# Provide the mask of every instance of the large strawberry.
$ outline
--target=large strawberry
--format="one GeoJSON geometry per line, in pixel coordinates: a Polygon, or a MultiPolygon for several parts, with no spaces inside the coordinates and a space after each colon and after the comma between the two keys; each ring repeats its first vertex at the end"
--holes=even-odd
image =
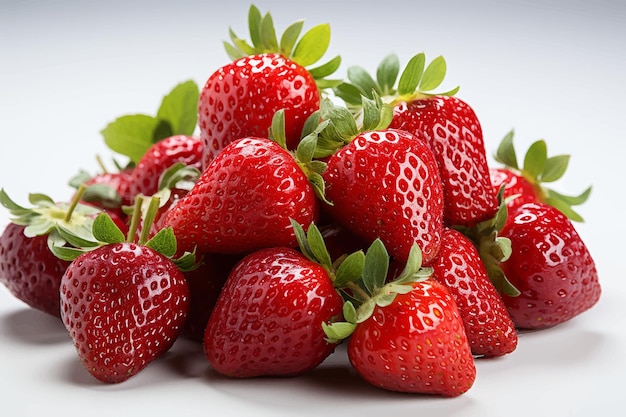
{"type": "MultiPolygon", "coordinates": [[[[327,170],[322,174],[326,184],[326,198],[333,204],[325,208],[335,220],[369,243],[378,238],[382,239],[392,256],[405,262],[411,247],[415,242],[422,248],[425,263],[430,262],[437,254],[441,240],[443,208],[443,196],[441,180],[435,159],[428,145],[408,132],[385,127],[385,106],[381,106],[378,122],[370,121],[368,112],[361,132],[357,128],[353,118],[339,107],[325,101],[322,114],[328,116],[334,128],[345,143],[327,159],[327,170]]],[[[325,146],[328,139],[322,131],[321,145],[325,146]]]]}
{"type": "Polygon", "coordinates": [[[466,237],[456,230],[445,228],[442,237],[442,244],[439,252],[432,264],[435,279],[446,286],[454,298],[459,310],[473,354],[481,356],[500,356],[513,352],[516,348],[518,340],[513,322],[507,311],[505,304],[489,278],[487,271],[474,244],[466,237]]]}
{"type": "Polygon", "coordinates": [[[219,68],[209,77],[201,91],[198,108],[198,122],[204,146],[204,167],[230,142],[248,136],[266,136],[275,112],[284,108],[288,149],[296,149],[306,118],[319,109],[320,99],[319,87],[324,87],[328,82],[322,79],[336,70],[340,63],[339,56],[323,66],[312,69],[306,68],[319,60],[328,49],[330,38],[330,27],[326,24],[315,26],[298,39],[304,22],[298,21],[286,29],[279,42],[274,31],[272,18],[269,13],[262,16],[256,6],[250,6],[248,19],[252,45],[237,37],[231,30],[232,44],[225,43],[227,52],[233,61],[219,68]]]}
{"type": "Polygon", "coordinates": [[[511,240],[512,254],[508,260],[500,265],[510,282],[521,292],[516,298],[504,294],[503,299],[516,326],[520,328],[534,329],[548,327],[567,321],[592,307],[599,299],[601,292],[596,266],[589,251],[569,219],[557,209],[544,203],[527,203],[510,210],[510,220],[502,230],[501,234],[511,240]]]}
{"type": "Polygon", "coordinates": [[[476,377],[476,368],[461,316],[453,297],[445,286],[431,278],[432,269],[421,269],[421,252],[416,244],[412,249],[406,267],[395,281],[386,282],[389,263],[389,258],[381,241],[377,239],[367,251],[361,280],[345,286],[351,291],[351,299],[358,302],[356,310],[352,301],[346,301],[343,311],[346,321],[323,326],[330,340],[339,340],[349,336],[348,356],[351,363],[361,377],[374,386],[393,391],[440,395],[451,397],[461,395],[472,387],[476,377]]]}
{"type": "MultiPolygon", "coordinates": [[[[55,242],[64,242],[63,233],[68,230],[87,239],[91,237],[90,231],[93,220],[100,210],[90,206],[72,203],[58,203],[41,194],[31,194],[29,198],[34,207],[30,208],[22,207],[9,198],[3,189],[0,189],[0,203],[14,215],[12,222],[7,225],[0,237],[0,280],[13,295],[30,306],[55,316],[60,316],[59,289],[61,278],[70,262],[57,258],[48,247],[55,242]]],[[[80,193],[75,197],[80,200],[80,193]]]]}
{"type": "MultiPolygon", "coordinates": [[[[189,289],[182,272],[170,257],[176,253],[176,241],[171,229],[165,229],[148,241],[143,241],[148,235],[143,232],[137,244],[131,236],[124,236],[107,214],[100,214],[94,222],[93,231],[96,241],[73,251],[62,247],[54,248],[61,254],[74,254],[75,258],[62,276],[60,289],[61,317],[74,342],[77,353],[87,371],[97,379],[109,383],[123,382],[139,372],[169,349],[182,331],[189,307],[189,289]]],[[[68,241],[78,248],[73,236],[68,235],[68,241]]],[[[156,210],[158,204],[152,204],[151,211],[156,210]]]]}
{"type": "Polygon", "coordinates": [[[575,196],[565,195],[547,187],[543,184],[554,182],[562,178],[569,164],[570,156],[565,154],[552,156],[548,156],[546,141],[538,140],[532,143],[525,154],[522,165],[518,162],[513,142],[514,134],[512,130],[502,140],[494,157],[503,167],[490,169],[491,180],[495,189],[505,186],[504,197],[514,197],[508,200],[507,205],[511,208],[521,205],[527,202],[542,202],[550,205],[558,209],[573,221],[583,221],[582,217],[571,207],[584,203],[588,198],[593,188],[589,187],[580,194],[575,196]]]}
{"type": "Polygon", "coordinates": [[[351,83],[337,87],[337,93],[351,105],[359,105],[358,93],[370,98],[376,93],[392,105],[394,115],[389,127],[406,130],[429,144],[438,163],[444,194],[444,222],[448,225],[472,226],[495,215],[498,206],[497,194],[491,185],[481,126],[476,114],[467,103],[453,95],[458,89],[436,95],[429,92],[439,86],[445,75],[446,66],[443,57],[438,57],[425,68],[425,57],[422,52],[412,57],[395,85],[399,72],[398,57],[393,54],[386,57],[378,67],[376,81],[360,67],[351,67],[347,73],[351,83]]]}
{"type": "Polygon", "coordinates": [[[324,360],[335,348],[335,344],[326,342],[322,324],[341,316],[343,300],[336,290],[326,270],[294,249],[277,247],[259,250],[245,257],[232,271],[219,298],[207,325],[204,342],[206,354],[213,368],[220,373],[235,377],[249,377],[265,375],[296,375],[312,369],[324,360]]]}
{"type": "Polygon", "coordinates": [[[290,221],[290,217],[301,224],[308,224],[315,220],[318,212],[315,191],[304,171],[291,154],[273,141],[266,138],[247,137],[230,143],[206,168],[193,188],[166,215],[164,225],[173,227],[181,249],[191,251],[196,247],[199,252],[218,253],[246,253],[261,248],[275,246],[295,246],[297,242],[290,221]]]}

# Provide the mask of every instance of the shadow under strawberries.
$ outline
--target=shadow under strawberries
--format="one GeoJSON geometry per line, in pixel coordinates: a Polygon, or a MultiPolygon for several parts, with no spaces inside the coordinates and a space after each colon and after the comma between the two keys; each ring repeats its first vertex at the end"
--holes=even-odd
{"type": "Polygon", "coordinates": [[[24,308],[1,316],[2,326],[9,337],[21,342],[33,345],[53,345],[61,343],[71,343],[71,339],[60,318],[54,317],[46,313],[30,308],[24,308]]]}

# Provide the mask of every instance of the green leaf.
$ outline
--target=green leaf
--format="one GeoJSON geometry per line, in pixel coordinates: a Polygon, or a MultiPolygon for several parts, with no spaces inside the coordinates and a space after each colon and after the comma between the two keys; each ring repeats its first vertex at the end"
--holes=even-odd
{"type": "Polygon", "coordinates": [[[353,302],[347,301],[346,300],[343,305],[342,311],[344,319],[345,320],[350,323],[356,323],[356,309],[352,303],[353,302]]]}
{"type": "Polygon", "coordinates": [[[506,166],[514,169],[519,170],[515,149],[513,143],[514,133],[513,129],[506,134],[502,140],[499,145],[494,159],[498,162],[506,166]]]}
{"type": "Polygon", "coordinates": [[[39,193],[32,193],[28,195],[29,202],[33,205],[39,206],[42,207],[48,207],[53,206],[55,205],[55,201],[47,195],[39,193]]]}
{"type": "Polygon", "coordinates": [[[591,186],[586,189],[580,194],[575,196],[570,196],[564,195],[553,190],[548,189],[546,190],[548,194],[549,198],[557,199],[565,202],[569,205],[581,205],[587,201],[592,191],[592,187],[591,186]]]}
{"type": "Polygon", "coordinates": [[[406,283],[414,281],[416,273],[419,271],[422,265],[422,252],[418,244],[414,243],[411,248],[409,254],[405,267],[401,273],[398,277],[394,282],[397,283],[406,283]]]}
{"type": "Polygon", "coordinates": [[[332,261],[329,253],[326,247],[323,237],[321,233],[315,224],[311,223],[307,231],[307,240],[309,247],[320,265],[324,267],[327,271],[331,271],[332,267],[332,261]]]}
{"type": "Polygon", "coordinates": [[[53,246],[49,246],[52,253],[58,258],[62,260],[71,262],[84,253],[86,253],[83,250],[69,247],[59,246],[53,246]]]}
{"type": "Polygon", "coordinates": [[[282,54],[286,57],[290,57],[294,47],[301,33],[303,27],[304,21],[302,20],[298,20],[286,28],[281,37],[280,44],[280,50],[282,54]]]}
{"type": "Polygon", "coordinates": [[[356,323],[342,322],[335,322],[331,324],[322,323],[322,328],[324,332],[327,337],[327,342],[333,344],[343,340],[349,337],[354,331],[356,327],[356,323]]]}
{"type": "Polygon", "coordinates": [[[312,162],[317,144],[317,137],[315,134],[311,134],[301,139],[296,149],[295,154],[296,158],[299,162],[306,163],[312,162]]]}
{"type": "Polygon", "coordinates": [[[278,51],[278,42],[274,26],[273,19],[270,13],[266,13],[262,18],[260,24],[260,32],[261,44],[264,51],[278,51]]]}
{"type": "Polygon", "coordinates": [[[375,81],[367,71],[363,68],[359,66],[353,66],[348,68],[347,75],[352,84],[357,87],[362,95],[368,98],[373,99],[373,91],[377,92],[380,96],[382,93],[380,88],[375,81]]]}
{"type": "Polygon", "coordinates": [[[195,252],[186,252],[178,258],[172,259],[173,263],[183,272],[195,270],[200,265],[196,261],[196,256],[195,252]]]}
{"type": "Polygon", "coordinates": [[[356,323],[361,323],[365,321],[371,317],[376,306],[375,300],[371,298],[362,303],[357,310],[356,315],[356,323]]]}
{"type": "Polygon", "coordinates": [[[8,195],[3,188],[0,188],[0,203],[14,215],[21,215],[26,214],[30,212],[30,210],[26,208],[21,206],[13,201],[8,195]]]}
{"type": "MultiPolygon", "coordinates": [[[[332,74],[337,71],[341,64],[341,56],[337,56],[332,59],[326,63],[317,67],[309,69],[309,72],[315,80],[319,80],[332,74]]],[[[338,82],[340,83],[343,81],[339,80],[338,82]]]]}
{"type": "Polygon", "coordinates": [[[77,235],[70,230],[59,225],[56,226],[56,231],[62,239],[66,241],[70,245],[76,248],[92,248],[97,247],[102,245],[102,243],[97,241],[87,239],[77,235]]]}
{"type": "Polygon", "coordinates": [[[524,161],[523,170],[534,179],[539,178],[545,167],[547,159],[547,146],[545,140],[538,140],[530,146],[525,156],[524,161]]]}
{"type": "Polygon", "coordinates": [[[389,255],[383,243],[380,239],[376,239],[367,250],[364,264],[362,280],[367,290],[371,293],[373,293],[382,287],[386,281],[389,265],[389,255]]]}
{"type": "Polygon", "coordinates": [[[195,130],[197,121],[197,110],[199,95],[199,87],[194,81],[190,80],[179,84],[172,89],[171,92],[164,97],[157,113],[157,118],[167,121],[171,127],[172,131],[169,136],[181,134],[191,136],[195,130]]]}
{"type": "Polygon", "coordinates": [[[109,123],[101,132],[104,138],[106,145],[112,150],[128,157],[134,162],[137,163],[145,153],[153,144],[154,133],[159,124],[159,119],[151,116],[140,114],[122,116],[109,123]]]}
{"type": "Polygon", "coordinates": [[[165,256],[169,258],[173,257],[176,253],[177,249],[177,245],[176,238],[173,231],[172,227],[167,227],[158,231],[150,240],[146,242],[146,246],[165,256]]]}
{"type": "Polygon", "coordinates": [[[376,74],[378,85],[379,85],[383,96],[392,95],[394,92],[394,86],[400,70],[400,63],[397,54],[388,54],[381,62],[377,68],[377,72],[376,74]]]}
{"type": "Polygon", "coordinates": [[[365,260],[365,255],[363,251],[357,251],[347,256],[340,264],[336,271],[334,285],[339,288],[344,287],[347,283],[356,281],[360,279],[363,272],[365,260]]]}
{"type": "Polygon", "coordinates": [[[122,199],[118,191],[114,187],[104,184],[95,183],[86,187],[82,197],[82,200],[86,202],[97,202],[108,208],[119,208],[122,204],[122,199]]]}
{"type": "MultiPolygon", "coordinates": [[[[261,29],[261,24],[262,16],[259,10],[255,5],[251,5],[249,9],[248,16],[248,24],[250,37],[253,45],[258,49],[262,48],[261,29]]],[[[247,54],[252,55],[253,53],[247,54]]]]}
{"type": "Polygon", "coordinates": [[[445,77],[446,71],[446,62],[443,56],[439,56],[432,61],[425,69],[419,84],[419,90],[423,92],[431,91],[438,87],[442,82],[445,77]]]}
{"type": "Polygon", "coordinates": [[[362,95],[361,90],[352,84],[346,83],[344,82],[334,88],[333,90],[336,96],[343,100],[347,105],[357,106],[361,104],[361,99],[362,95]]]}
{"type": "Polygon", "coordinates": [[[558,155],[547,159],[545,164],[544,169],[540,176],[541,182],[553,182],[558,180],[562,178],[567,169],[569,163],[570,157],[569,155],[558,155]]]}
{"type": "Polygon", "coordinates": [[[308,259],[314,262],[317,262],[317,260],[314,253],[311,249],[309,245],[307,235],[303,228],[301,224],[294,220],[295,219],[290,218],[290,222],[294,231],[294,233],[301,251],[308,259]]]}
{"type": "Polygon", "coordinates": [[[102,242],[111,244],[114,243],[121,243],[125,241],[125,236],[114,222],[109,215],[105,213],[101,213],[95,218],[93,225],[93,236],[98,240],[102,242]]]}
{"type": "Polygon", "coordinates": [[[293,51],[292,60],[305,67],[306,67],[319,61],[326,52],[330,43],[330,26],[327,24],[320,24],[308,30],[297,43],[293,51]]]}
{"type": "Polygon", "coordinates": [[[229,58],[234,61],[246,56],[241,50],[241,49],[225,41],[224,40],[223,45],[225,50],[229,58]]]}
{"type": "Polygon", "coordinates": [[[416,90],[419,83],[423,76],[425,63],[425,57],[424,53],[419,53],[410,59],[402,73],[398,82],[398,94],[401,95],[413,94],[416,90]]]}
{"type": "Polygon", "coordinates": [[[287,141],[285,129],[285,122],[284,109],[280,109],[273,114],[271,125],[268,133],[270,139],[271,139],[284,149],[287,149],[287,141]]]}
{"type": "Polygon", "coordinates": [[[321,115],[324,120],[329,120],[330,122],[324,132],[326,132],[332,129],[333,130],[332,135],[334,139],[349,143],[359,132],[355,119],[348,109],[344,107],[334,105],[330,99],[322,100],[321,109],[321,115]]]}

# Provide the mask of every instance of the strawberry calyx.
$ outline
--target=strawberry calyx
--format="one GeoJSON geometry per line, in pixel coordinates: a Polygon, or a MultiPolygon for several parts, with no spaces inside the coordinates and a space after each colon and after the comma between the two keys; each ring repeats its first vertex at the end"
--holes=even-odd
{"type": "Polygon", "coordinates": [[[510,130],[503,138],[497,149],[494,159],[510,170],[520,175],[532,185],[537,199],[559,210],[571,220],[581,222],[585,221],[581,215],[574,210],[572,206],[580,205],[587,201],[592,189],[591,185],[578,195],[572,196],[562,194],[542,185],[546,183],[552,183],[562,178],[568,167],[570,155],[557,155],[549,157],[547,151],[547,145],[544,139],[538,140],[531,144],[524,157],[522,166],[518,162],[513,142],[514,131],[510,130]]]}
{"type": "Polygon", "coordinates": [[[344,298],[343,315],[345,321],[338,321],[323,325],[323,329],[327,337],[327,342],[336,343],[350,336],[358,324],[370,319],[376,306],[383,308],[389,306],[395,299],[398,294],[406,294],[412,291],[414,283],[428,279],[433,275],[432,267],[422,267],[422,253],[417,243],[412,246],[405,268],[395,280],[387,282],[390,257],[381,239],[376,239],[367,250],[363,260],[362,273],[358,279],[343,283],[342,293],[344,298]]]}
{"type": "Polygon", "coordinates": [[[171,227],[161,229],[152,238],[148,238],[150,227],[155,218],[159,205],[159,197],[151,197],[148,208],[144,217],[142,208],[144,203],[144,196],[138,195],[136,201],[128,233],[124,234],[107,212],[100,212],[93,221],[91,232],[91,238],[87,238],[76,235],[69,229],[62,227],[58,228],[59,240],[54,237],[49,239],[50,250],[60,259],[72,261],[82,254],[105,245],[129,242],[136,242],[140,245],[148,247],[172,260],[181,271],[193,270],[196,266],[195,253],[186,252],[178,258],[174,258],[177,252],[176,238],[171,227]],[[143,222],[140,237],[135,236],[141,219],[143,222]]]}
{"type": "Polygon", "coordinates": [[[513,297],[518,296],[520,292],[508,279],[501,267],[502,263],[507,261],[511,255],[512,251],[511,242],[508,237],[499,236],[499,232],[503,229],[508,217],[508,212],[507,201],[516,196],[504,198],[504,186],[501,186],[498,195],[498,209],[493,217],[483,221],[471,227],[463,226],[453,226],[453,228],[461,232],[474,244],[487,271],[489,278],[499,293],[513,297]]]}
{"type": "Polygon", "coordinates": [[[459,86],[447,91],[437,93],[433,91],[440,86],[445,77],[447,66],[444,56],[438,56],[426,65],[426,55],[422,52],[412,56],[400,74],[400,64],[398,56],[392,53],[386,56],[377,67],[375,80],[364,68],[357,66],[351,66],[347,72],[348,81],[341,84],[334,88],[335,94],[346,102],[347,106],[353,109],[358,109],[361,104],[361,95],[373,99],[375,94],[381,96],[383,100],[393,106],[401,102],[407,102],[435,96],[453,96],[459,91],[459,86]]]}
{"type": "Polygon", "coordinates": [[[330,44],[330,25],[326,23],[317,25],[311,28],[301,36],[304,23],[301,19],[289,25],[278,39],[272,16],[269,12],[262,14],[255,5],[251,5],[248,14],[248,23],[250,42],[237,36],[231,27],[228,34],[232,43],[224,42],[225,51],[231,59],[235,60],[248,56],[271,53],[277,53],[306,68],[315,80],[320,89],[332,88],[340,84],[342,80],[330,80],[325,78],[334,73],[339,67],[341,63],[341,57],[337,56],[325,63],[313,68],[309,67],[319,62],[326,52],[330,44]]]}
{"type": "Polygon", "coordinates": [[[78,189],[71,202],[56,202],[45,194],[35,193],[29,194],[28,200],[34,207],[27,208],[18,204],[10,198],[4,189],[0,188],[0,204],[6,208],[14,217],[10,220],[17,225],[25,226],[24,231],[25,236],[31,238],[37,236],[43,236],[47,235],[49,240],[62,241],[61,230],[68,230],[83,239],[92,239],[92,230],[94,219],[102,211],[95,207],[79,203],[85,190],[84,186],[78,189]]]}

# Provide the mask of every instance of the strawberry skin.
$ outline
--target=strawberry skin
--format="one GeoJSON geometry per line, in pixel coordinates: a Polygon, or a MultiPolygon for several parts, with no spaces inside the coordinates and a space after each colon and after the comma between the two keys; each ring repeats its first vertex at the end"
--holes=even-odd
{"type": "Polygon", "coordinates": [[[378,238],[382,239],[391,256],[405,262],[412,245],[417,242],[422,249],[425,264],[433,259],[439,249],[442,228],[443,198],[441,182],[435,160],[428,146],[411,134],[400,130],[390,129],[361,133],[329,158],[328,167],[323,175],[326,183],[326,198],[334,204],[326,209],[335,220],[369,243],[378,238]]]}
{"type": "Polygon", "coordinates": [[[81,255],[73,261],[61,279],[61,317],[73,340],[78,354],[88,372],[101,381],[109,383],[123,382],[143,369],[152,361],[168,350],[181,332],[189,306],[189,290],[183,274],[171,261],[150,248],[132,243],[117,243],[103,246],[81,255]]]}
{"type": "Polygon", "coordinates": [[[247,253],[260,248],[275,246],[296,246],[297,242],[289,219],[292,218],[301,224],[309,224],[316,219],[318,210],[316,196],[308,179],[291,154],[272,141],[264,138],[243,138],[228,145],[211,163],[204,171],[194,187],[166,214],[163,225],[173,227],[180,249],[191,251],[196,247],[199,252],[218,253],[247,253]]]}
{"type": "Polygon", "coordinates": [[[501,186],[504,186],[504,197],[507,198],[514,196],[516,197],[507,201],[507,206],[508,210],[513,210],[514,208],[526,203],[541,202],[541,198],[532,184],[521,175],[506,168],[490,168],[490,176],[495,192],[498,192],[501,186]]]}
{"type": "Polygon", "coordinates": [[[407,102],[400,102],[394,106],[394,117],[389,127],[407,130],[428,143],[433,151],[439,167],[444,193],[444,223],[451,226],[455,225],[472,226],[479,222],[493,217],[498,207],[497,194],[493,189],[490,180],[481,126],[473,110],[467,103],[453,96],[435,96],[430,98],[418,99],[407,102]]]}
{"type": "Polygon", "coordinates": [[[343,301],[323,267],[305,258],[300,252],[290,248],[271,248],[260,250],[245,257],[231,272],[209,320],[204,337],[205,352],[213,368],[219,373],[234,377],[247,377],[276,375],[287,376],[300,374],[314,368],[333,352],[335,345],[326,341],[321,325],[341,316],[343,301]]]}
{"type": "Polygon", "coordinates": [[[59,288],[62,277],[70,262],[59,259],[49,250],[47,243],[47,235],[28,237],[24,235],[24,226],[9,223],[0,237],[0,282],[6,286],[13,295],[30,306],[54,316],[60,317],[59,288]]]}
{"type": "Polygon", "coordinates": [[[446,286],[454,298],[463,321],[473,355],[493,357],[504,355],[513,352],[516,348],[518,339],[513,322],[507,311],[506,307],[500,296],[488,277],[487,271],[476,248],[471,241],[462,234],[454,229],[444,228],[441,248],[437,257],[432,264],[435,279],[446,286]]]}
{"type": "Polygon", "coordinates": [[[161,140],[150,147],[138,162],[131,175],[130,193],[133,197],[139,194],[150,196],[157,192],[161,175],[169,168],[176,163],[182,163],[186,165],[201,169],[202,154],[203,150],[202,141],[198,138],[185,135],[176,135],[161,140]]]}
{"type": "Polygon", "coordinates": [[[348,355],[351,363],[359,374],[372,385],[394,391],[440,395],[450,397],[458,396],[470,389],[476,379],[476,369],[462,321],[453,298],[445,287],[436,281],[430,279],[414,283],[413,290],[405,294],[398,294],[390,305],[384,307],[376,306],[370,318],[358,324],[348,343],[348,355]]]}
{"type": "Polygon", "coordinates": [[[308,116],[320,108],[320,95],[314,79],[304,67],[279,54],[269,53],[243,57],[220,68],[208,78],[200,95],[198,110],[198,122],[204,147],[203,164],[204,168],[228,143],[247,136],[266,136],[274,114],[281,109],[285,109],[285,125],[288,149],[294,149],[299,141],[303,125],[308,116]]]}
{"type": "Polygon", "coordinates": [[[509,259],[500,265],[511,283],[522,293],[517,298],[503,295],[503,299],[517,328],[536,329],[553,326],[566,321],[587,310],[597,303],[601,294],[597,270],[590,253],[569,219],[558,210],[544,203],[526,203],[510,211],[509,220],[501,232],[501,236],[508,237],[511,241],[513,251],[509,259]]]}

